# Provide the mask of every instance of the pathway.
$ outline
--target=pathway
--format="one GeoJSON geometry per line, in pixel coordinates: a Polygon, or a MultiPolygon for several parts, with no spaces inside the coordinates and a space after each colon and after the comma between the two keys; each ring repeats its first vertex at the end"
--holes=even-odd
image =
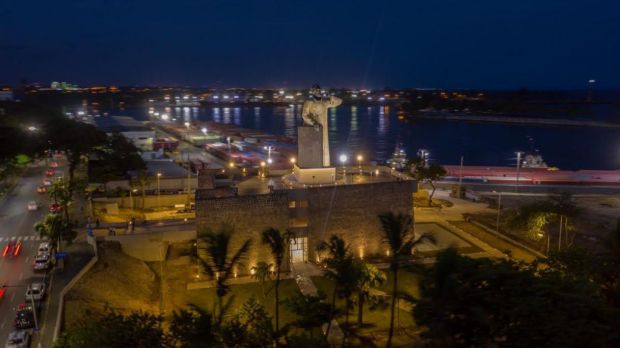
{"type": "MultiPolygon", "coordinates": [[[[310,263],[296,263],[292,268],[292,273],[302,294],[307,296],[309,295],[316,296],[318,295],[318,291],[315,285],[310,278],[312,276],[318,276],[323,274],[320,268],[310,263]]],[[[344,334],[337,321],[333,318],[331,325],[329,336],[327,338],[328,343],[332,346],[338,346],[342,344],[344,334]]],[[[323,333],[325,333],[327,327],[327,323],[322,326],[323,333]]]]}

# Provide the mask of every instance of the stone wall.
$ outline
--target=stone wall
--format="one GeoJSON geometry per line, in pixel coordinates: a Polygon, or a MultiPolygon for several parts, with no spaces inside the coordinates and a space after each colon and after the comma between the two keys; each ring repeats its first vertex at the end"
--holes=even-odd
{"type": "MultiPolygon", "coordinates": [[[[288,228],[288,202],[287,193],[280,191],[272,194],[228,197],[204,199],[199,199],[196,205],[197,227],[199,233],[208,228],[216,230],[225,222],[234,225],[235,231],[230,249],[231,253],[237,250],[243,241],[247,239],[252,239],[252,246],[245,262],[245,266],[237,271],[239,275],[248,274],[251,267],[261,260],[273,264],[269,248],[261,244],[261,234],[265,229],[274,228],[284,231],[288,228]]],[[[286,260],[283,266],[289,268],[286,260]]]]}
{"type": "Polygon", "coordinates": [[[341,235],[349,244],[352,252],[357,256],[367,256],[375,254],[381,254],[385,255],[387,248],[382,242],[382,235],[380,223],[377,216],[382,213],[390,211],[397,213],[413,214],[413,194],[416,188],[415,181],[396,181],[390,182],[311,188],[307,189],[308,208],[309,260],[316,261],[317,257],[315,250],[317,242],[328,239],[332,234],[341,235]]]}

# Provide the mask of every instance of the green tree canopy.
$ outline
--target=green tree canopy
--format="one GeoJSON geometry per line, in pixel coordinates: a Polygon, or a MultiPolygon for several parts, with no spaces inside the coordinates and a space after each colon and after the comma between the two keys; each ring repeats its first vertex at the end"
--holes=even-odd
{"type": "Polygon", "coordinates": [[[455,250],[450,249],[438,254],[436,264],[422,274],[420,298],[414,300],[415,306],[413,312],[416,322],[425,329],[421,336],[440,346],[513,347],[615,347],[618,343],[618,332],[615,327],[619,319],[617,310],[606,305],[597,295],[591,283],[567,277],[558,272],[552,271],[537,273],[532,268],[507,260],[473,259],[458,255],[455,250]]]}

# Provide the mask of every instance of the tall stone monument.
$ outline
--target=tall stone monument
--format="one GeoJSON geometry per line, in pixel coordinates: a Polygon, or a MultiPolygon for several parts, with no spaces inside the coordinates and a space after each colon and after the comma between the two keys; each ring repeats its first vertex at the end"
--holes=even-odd
{"type": "Polygon", "coordinates": [[[295,167],[295,175],[298,182],[308,184],[318,184],[333,183],[335,180],[335,167],[331,167],[329,149],[328,118],[327,114],[329,108],[338,107],[343,101],[335,96],[323,97],[319,86],[314,86],[311,90],[311,99],[304,102],[302,113],[303,125],[298,127],[298,160],[295,167]]]}

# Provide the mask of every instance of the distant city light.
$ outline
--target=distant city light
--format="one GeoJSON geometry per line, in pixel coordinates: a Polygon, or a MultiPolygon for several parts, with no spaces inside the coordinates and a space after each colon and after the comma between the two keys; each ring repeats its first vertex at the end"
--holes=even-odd
{"type": "Polygon", "coordinates": [[[204,135],[207,135],[207,131],[208,131],[206,127],[202,127],[201,130],[204,135]]]}
{"type": "Polygon", "coordinates": [[[33,132],[37,130],[37,127],[33,126],[29,126],[28,129],[29,131],[33,131],[33,132]]]}
{"type": "Polygon", "coordinates": [[[346,154],[342,154],[339,156],[340,162],[344,164],[348,160],[348,156],[346,154]]]}
{"type": "Polygon", "coordinates": [[[169,119],[169,115],[167,114],[162,114],[161,117],[162,120],[167,120],[169,119]]]}
{"type": "Polygon", "coordinates": [[[188,129],[190,127],[190,123],[188,122],[184,122],[184,124],[188,129]]]}

